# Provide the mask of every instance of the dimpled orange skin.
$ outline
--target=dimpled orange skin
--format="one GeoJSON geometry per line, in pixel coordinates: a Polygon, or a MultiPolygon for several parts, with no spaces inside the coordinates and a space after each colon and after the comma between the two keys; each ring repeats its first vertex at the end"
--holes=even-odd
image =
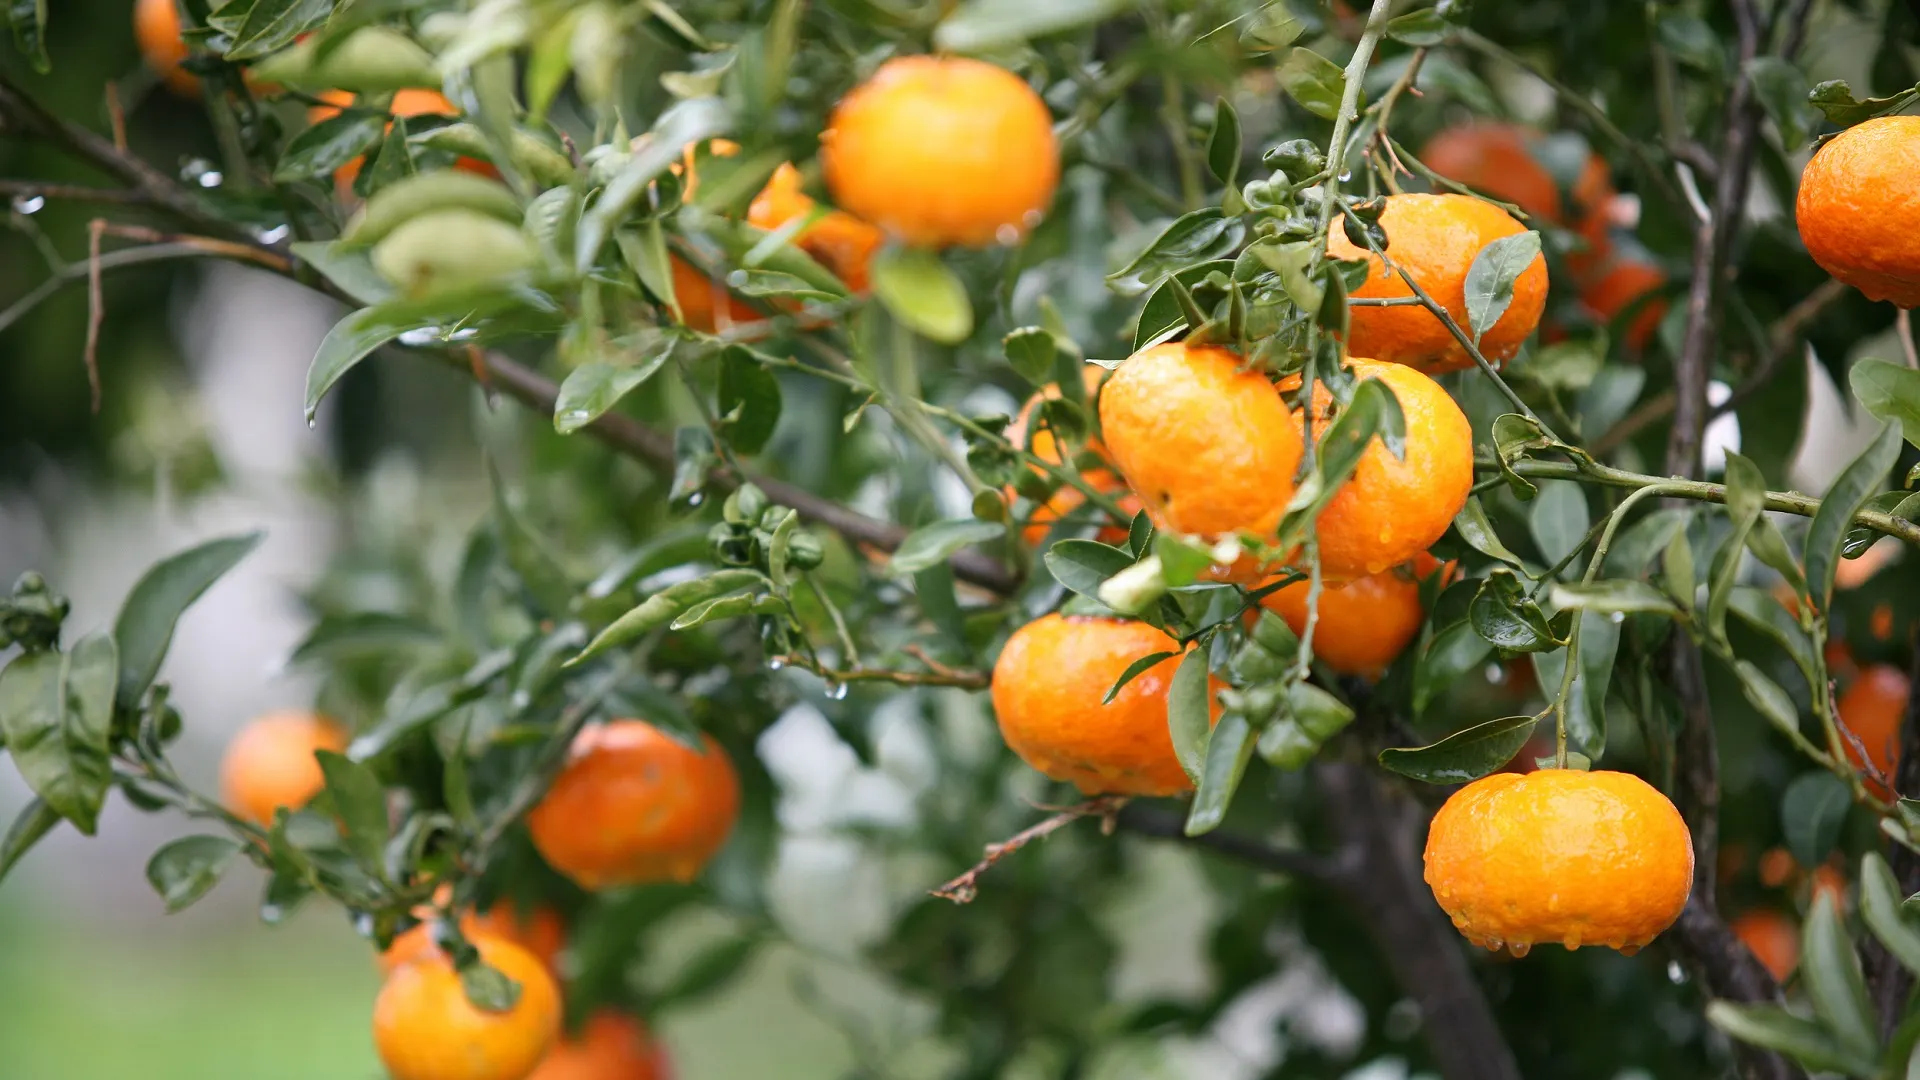
{"type": "Polygon", "coordinates": [[[182,27],[175,0],[138,0],[134,11],[136,39],[145,62],[174,94],[188,98],[198,98],[202,93],[199,78],[181,65],[190,53],[182,34],[182,27]]]}
{"type": "Polygon", "coordinates": [[[1900,115],[1874,118],[1839,133],[1815,154],[1802,174],[1795,210],[1800,236],[1815,262],[1837,279],[1858,289],[1871,300],[1886,300],[1902,308],[1920,307],[1920,184],[1920,116],[1900,115]]]}
{"type": "Polygon", "coordinates": [[[1439,903],[1466,938],[1489,950],[1504,947],[1521,956],[1535,944],[1558,942],[1569,948],[1601,944],[1630,954],[1649,943],[1678,917],[1690,893],[1694,864],[1689,829],[1670,800],[1638,777],[1619,772],[1542,769],[1526,774],[1496,773],[1471,783],[1450,797],[1433,819],[1425,851],[1425,878],[1439,903]]]}
{"type": "MultiPolygon", "coordinates": [[[[1328,253],[1340,259],[1365,259],[1372,264],[1367,280],[1351,295],[1356,298],[1394,298],[1414,295],[1401,273],[1409,274],[1471,336],[1465,297],[1465,279],[1478,253],[1494,240],[1527,230],[1501,208],[1471,196],[1448,194],[1405,194],[1388,196],[1380,221],[1389,240],[1385,251],[1397,270],[1390,273],[1379,257],[1349,241],[1340,227],[1329,232],[1328,253]]],[[[1356,306],[1351,309],[1348,349],[1352,354],[1410,366],[1433,374],[1472,367],[1472,359],[1439,319],[1422,306],[1374,307],[1356,306]]],[[[1495,365],[1511,357],[1533,332],[1544,309],[1548,285],[1545,258],[1538,255],[1514,282],[1512,304],[1479,342],[1481,353],[1495,365]]]]}
{"type": "Polygon", "coordinates": [[[821,138],[820,159],[829,191],[839,207],[914,246],[979,245],[1018,241],[1036,224],[1050,204],[1059,178],[1059,151],[1047,105],[1022,79],[1000,67],[964,57],[909,56],[890,60],[838,103],[821,138]]]}
{"type": "MultiPolygon", "coordinates": [[[[1909,679],[1899,668],[1884,664],[1873,664],[1864,668],[1836,704],[1839,718],[1866,749],[1866,758],[1881,775],[1891,779],[1898,770],[1900,734],[1910,693],[1909,679]]],[[[1893,797],[1889,788],[1868,771],[1867,787],[1881,798],[1893,797]]],[[[1848,758],[1856,768],[1864,770],[1864,762],[1851,740],[1843,740],[1848,758]]]]}
{"type": "Polygon", "coordinates": [[[284,712],[266,715],[246,725],[230,743],[221,762],[220,777],[223,804],[233,813],[262,826],[271,826],[276,809],[298,810],[322,790],[326,784],[314,752],[321,750],[344,752],[348,741],[347,731],[327,717],[301,712],[284,712]]]}
{"type": "MultiPolygon", "coordinates": [[[[1581,292],[1581,300],[1601,320],[1609,324],[1644,296],[1666,285],[1666,276],[1659,268],[1638,260],[1623,259],[1614,263],[1584,286],[1581,292]]],[[[1666,312],[1668,305],[1665,299],[1653,299],[1641,305],[1622,332],[1625,343],[1633,354],[1640,352],[1651,339],[1666,312]]]]}
{"type": "MultiPolygon", "coordinates": [[[[467,912],[460,919],[461,935],[470,940],[482,937],[498,938],[516,944],[536,957],[558,979],[558,956],[565,946],[565,927],[557,914],[542,906],[523,913],[510,902],[502,900],[484,913],[467,912]]],[[[378,955],[378,966],[383,973],[435,949],[431,922],[422,922],[394,938],[387,950],[378,955]]]]}
{"type": "Polygon", "coordinates": [[[636,1019],[611,1010],[603,1010],[592,1014],[576,1035],[565,1037],[554,1047],[527,1080],[670,1080],[671,1070],[664,1049],[652,1040],[644,1024],[636,1019]]]}
{"type": "Polygon", "coordinates": [[[552,867],[588,890],[659,881],[690,882],[726,842],[739,813],[740,793],[736,774],[724,750],[710,737],[703,737],[704,752],[692,749],[642,720],[618,720],[583,730],[571,746],[569,761],[527,819],[533,844],[552,867]]]}
{"type": "MultiPolygon", "coordinates": [[[[1050,385],[1026,403],[1004,435],[1015,446],[1024,445],[1036,458],[1057,466],[1064,461],[1056,433],[1049,426],[1034,431],[1029,442],[1027,434],[1033,412],[1042,402],[1059,397],[1058,386],[1050,385]]],[[[1021,532],[1027,546],[1036,548],[1042,545],[1055,522],[1071,513],[1087,500],[1079,489],[1063,483],[1040,505],[1033,507],[1021,532]]],[[[1127,489],[1123,481],[1109,469],[1089,468],[1082,473],[1082,479],[1097,490],[1114,495],[1117,505],[1130,517],[1143,507],[1140,498],[1127,489]]],[[[1101,527],[1095,538],[1101,542],[1123,546],[1128,536],[1128,527],[1110,523],[1101,527]]],[[[1096,400],[1103,370],[1089,364],[1083,374],[1088,400],[1096,400]]],[[[1084,445],[1084,451],[1106,457],[1106,448],[1097,436],[1090,435],[1084,445]]],[[[1015,488],[1009,487],[1003,490],[1010,503],[1016,496],[1015,488]]]]}
{"type": "Polygon", "coordinates": [[[1177,532],[1211,536],[1241,531],[1271,535],[1294,492],[1294,476],[1302,454],[1301,428],[1265,376],[1240,370],[1241,358],[1225,348],[1172,342],[1147,349],[1122,362],[1107,381],[1099,397],[1100,426],[1110,456],[1128,484],[1158,520],[1177,532]]]}
{"type": "Polygon", "coordinates": [[[1100,702],[1131,663],[1155,652],[1180,652],[1177,641],[1147,623],[1095,616],[1070,616],[1053,613],[1021,627],[1009,639],[995,663],[990,693],[1003,739],[1024,761],[1050,778],[1074,783],[1084,793],[1165,796],[1192,791],[1192,784],[1178,762],[1169,733],[1166,698],[1179,661],[1171,657],[1131,680],[1109,704],[1100,702]]]}
{"type": "MultiPolygon", "coordinates": [[[[1414,368],[1355,357],[1347,364],[1356,380],[1382,380],[1398,399],[1405,421],[1404,460],[1397,458],[1377,439],[1366,448],[1353,473],[1323,508],[1315,528],[1323,575],[1338,581],[1381,573],[1422,553],[1442,536],[1465,503],[1473,483],[1473,450],[1471,424],[1444,388],[1414,368]]],[[[1332,403],[1332,396],[1321,383],[1315,387],[1315,432],[1323,431],[1332,403]]],[[[1298,376],[1281,381],[1282,392],[1298,389],[1298,376]]]]}
{"type": "MultiPolygon", "coordinates": [[[[842,211],[832,209],[795,234],[793,243],[841,279],[855,293],[864,293],[869,289],[871,259],[885,240],[884,234],[872,225],[842,211]]],[[[749,206],[748,223],[760,229],[772,231],[793,220],[813,213],[818,204],[802,190],[802,176],[792,164],[783,162],[749,206]]]]}
{"type": "MultiPolygon", "coordinates": [[[[1322,585],[1313,641],[1313,654],[1338,674],[1376,676],[1389,666],[1418,634],[1426,614],[1420,600],[1420,580],[1438,566],[1429,555],[1415,563],[1342,583],[1322,585]]],[[[1300,580],[1262,598],[1262,605],[1279,616],[1298,634],[1305,630],[1309,583],[1300,580]]]]}
{"type": "Polygon", "coordinates": [[[469,1002],[451,961],[437,950],[430,950],[391,971],[374,1002],[373,1031],[376,1051],[394,1080],[525,1080],[560,1035],[561,1006],[558,988],[544,966],[529,952],[504,940],[484,938],[471,941],[485,962],[521,986],[519,997],[510,1011],[484,1012],[469,1002]]]}

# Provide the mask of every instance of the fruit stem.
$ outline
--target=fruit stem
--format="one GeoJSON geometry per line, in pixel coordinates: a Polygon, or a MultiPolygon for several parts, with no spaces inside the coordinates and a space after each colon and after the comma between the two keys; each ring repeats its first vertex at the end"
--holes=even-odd
{"type": "Polygon", "coordinates": [[[1896,331],[1906,364],[1911,369],[1920,369],[1920,352],[1916,352],[1916,344],[1912,328],[1909,308],[1898,307],[1896,317],[1896,331]]]}

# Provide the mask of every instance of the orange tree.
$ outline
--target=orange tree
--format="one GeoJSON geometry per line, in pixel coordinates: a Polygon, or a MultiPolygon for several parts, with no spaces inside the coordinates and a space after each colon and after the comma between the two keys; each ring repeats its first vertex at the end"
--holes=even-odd
{"type": "MultiPolygon", "coordinates": [[[[4,11],[20,53],[0,66],[0,190],[13,200],[0,329],[0,437],[73,450],[133,412],[108,302],[143,264],[222,258],[288,277],[349,306],[311,362],[305,419],[337,388],[353,447],[419,434],[376,419],[382,369],[438,366],[443,407],[525,408],[453,448],[492,477],[492,510],[437,559],[430,511],[355,530],[312,592],[313,630],[291,659],[319,675],[317,711],[263,720],[229,754],[225,800],[187,787],[168,755],[185,724],[157,677],[178,616],[255,545],[254,535],[212,540],[151,567],[109,627],[71,626],[55,586],[29,573],[0,604],[0,739],[36,798],[0,841],[0,874],[56,826],[92,833],[110,795],[208,826],[156,852],[147,873],[169,910],[191,904],[236,862],[263,870],[267,921],[316,896],[346,907],[389,971],[370,1025],[397,1080],[649,1074],[665,1065],[641,1022],[727,987],[785,927],[768,894],[780,792],[755,743],[790,707],[808,705],[870,761],[879,710],[921,718],[933,753],[910,826],[865,829],[862,842],[926,873],[862,961],[881,983],[932,1005],[943,1076],[1081,1075],[1211,1025],[1305,946],[1364,1013],[1360,1036],[1337,1046],[1291,1039],[1267,1076],[1326,1076],[1391,1056],[1456,1077],[1910,1075],[1920,927],[1901,899],[1920,885],[1920,744],[1908,701],[1919,559],[1856,560],[1872,545],[1920,542],[1910,436],[1920,429],[1920,381],[1904,307],[1920,295],[1920,143],[1911,5],[1790,0],[1644,4],[1163,0],[150,0],[14,1],[4,11]],[[1117,949],[1101,916],[1159,842],[1195,850],[1212,896],[1204,991],[1141,1003],[1110,998],[1117,949]],[[1789,488],[1812,355],[1849,386],[1878,431],[1815,497],[1789,488]],[[716,910],[737,932],[663,982],[630,978],[672,914],[716,910]],[[136,19],[150,74],[111,71],[86,36],[136,19]],[[102,420],[46,403],[34,389],[80,379],[102,420]],[[1709,420],[1736,418],[1741,448],[1704,452],[1709,420]],[[86,284],[92,314],[48,308],[38,305],[86,284]],[[140,97],[163,83],[196,105],[140,97]]],[[[900,1075],[886,1042],[860,1037],[862,1075],[900,1075]]]]}

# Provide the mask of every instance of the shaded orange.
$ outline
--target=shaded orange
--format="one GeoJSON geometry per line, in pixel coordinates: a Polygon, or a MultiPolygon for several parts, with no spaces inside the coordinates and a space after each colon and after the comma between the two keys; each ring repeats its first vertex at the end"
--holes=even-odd
{"type": "Polygon", "coordinates": [[[838,206],[912,245],[935,247],[956,244],[974,246],[1016,242],[1036,224],[1050,204],[1060,175],[1059,152],[1049,108],[1024,80],[993,64],[962,57],[907,56],[889,60],[837,104],[821,137],[820,159],[828,188],[838,206]]]}
{"type": "MultiPolygon", "coordinates": [[[[1444,534],[1465,503],[1473,485],[1473,437],[1469,421],[1447,392],[1428,376],[1411,367],[1355,357],[1346,363],[1356,381],[1378,380],[1386,384],[1399,403],[1405,422],[1404,458],[1396,458],[1377,437],[1365,450],[1355,469],[1322,510],[1315,529],[1323,574],[1338,581],[1381,573],[1424,552],[1444,534]]],[[[1330,421],[1334,402],[1324,383],[1315,385],[1313,427],[1316,439],[1330,421]]],[[[1280,383],[1282,392],[1298,391],[1299,376],[1291,376],[1280,383]]]]}
{"type": "Polygon", "coordinates": [[[175,0],[137,0],[134,12],[134,25],[136,40],[145,63],[174,94],[188,98],[199,98],[202,92],[199,78],[181,64],[189,56],[189,48],[182,35],[182,24],[175,0]]]}
{"type": "MultiPolygon", "coordinates": [[[[1034,431],[1029,442],[1027,434],[1034,410],[1046,401],[1060,397],[1058,385],[1049,385],[1027,402],[1004,434],[1010,444],[1025,446],[1032,455],[1051,465],[1059,465],[1080,454],[1071,447],[1063,454],[1057,433],[1050,426],[1034,431]]],[[[1078,488],[1062,483],[1043,503],[1032,508],[1020,535],[1030,548],[1042,545],[1054,523],[1076,510],[1087,498],[1078,488]]],[[[1088,467],[1080,477],[1098,492],[1115,495],[1117,504],[1129,516],[1141,510],[1142,502],[1111,469],[1088,467]]],[[[1110,522],[1103,524],[1095,538],[1102,542],[1122,546],[1128,538],[1128,526],[1110,522]]],[[[1082,373],[1088,400],[1095,400],[1103,372],[1098,366],[1088,365],[1082,373]]],[[[1097,435],[1089,435],[1081,449],[1105,459],[1108,451],[1097,435]]],[[[1003,489],[1009,503],[1017,497],[1014,487],[1003,489]]]]}
{"type": "MultiPolygon", "coordinates": [[[[1410,564],[1343,583],[1324,585],[1320,596],[1313,645],[1313,653],[1337,673],[1376,676],[1390,664],[1418,634],[1426,614],[1420,600],[1420,578],[1415,565],[1410,564]]],[[[1278,614],[1297,634],[1305,632],[1309,582],[1298,581],[1262,598],[1262,605],[1278,614]]]]}
{"type": "Polygon", "coordinates": [[[1852,740],[1842,739],[1848,758],[1856,768],[1867,772],[1867,787],[1882,798],[1893,797],[1889,787],[1873,776],[1874,771],[1891,780],[1898,768],[1901,730],[1910,694],[1909,679],[1899,669],[1887,664],[1871,664],[1864,669],[1837,702],[1838,718],[1867,751],[1864,763],[1852,740]],[[1863,770],[1866,762],[1871,762],[1874,770],[1863,770]]]}
{"type": "MultiPolygon", "coordinates": [[[[1372,265],[1365,283],[1351,294],[1355,298],[1403,298],[1415,295],[1402,274],[1410,276],[1472,337],[1465,301],[1465,278],[1476,257],[1491,241],[1527,230],[1501,208],[1474,197],[1451,194],[1405,194],[1388,196],[1380,221],[1389,241],[1385,251],[1396,269],[1390,272],[1381,258],[1349,241],[1341,227],[1329,230],[1328,254],[1341,259],[1364,259],[1372,265]]],[[[1354,306],[1350,312],[1349,352],[1436,373],[1472,367],[1471,357],[1436,316],[1421,305],[1385,307],[1354,306]]],[[[1514,282],[1512,304],[1480,339],[1480,352],[1495,365],[1511,357],[1536,327],[1545,305],[1548,284],[1545,257],[1537,256],[1514,282]]]]}
{"type": "Polygon", "coordinates": [[[1099,399],[1100,426],[1115,467],[1158,520],[1177,532],[1210,536],[1239,532],[1272,534],[1294,490],[1294,477],[1302,452],[1301,430],[1265,375],[1241,370],[1241,358],[1225,348],[1171,342],[1147,349],[1122,362],[1105,384],[1099,399]]]}
{"type": "Polygon", "coordinates": [[[1813,260],[1835,278],[1862,291],[1870,300],[1886,300],[1906,309],[1920,305],[1920,196],[1915,193],[1914,177],[1920,176],[1920,115],[1890,115],[1867,120],[1836,135],[1813,156],[1802,175],[1795,208],[1800,236],[1813,260]]]}
{"type": "Polygon", "coordinates": [[[704,333],[712,333],[746,329],[757,329],[768,321],[767,316],[731,294],[707,275],[676,254],[670,254],[669,259],[672,285],[684,325],[704,333]]]}
{"type": "MultiPolygon", "coordinates": [[[[1027,764],[1053,779],[1073,782],[1085,794],[1173,795],[1193,789],[1177,758],[1168,727],[1167,696],[1180,659],[1171,657],[1135,677],[1106,705],[1101,701],[1131,663],[1157,652],[1182,652],[1177,641],[1149,624],[1119,619],[1054,613],[1023,626],[1010,637],[994,666],[990,693],[1003,739],[1027,764]]],[[[1219,705],[1212,703],[1212,715],[1217,720],[1219,705]]]]}
{"type": "Polygon", "coordinates": [[[298,810],[323,790],[326,782],[314,753],[320,750],[344,752],[348,741],[347,731],[335,722],[318,714],[289,711],[265,715],[244,727],[228,745],[219,770],[223,804],[236,815],[263,826],[271,826],[277,809],[298,810]]]}
{"type": "Polygon", "coordinates": [[[1558,941],[1570,949],[1596,943],[1632,954],[1672,924],[1686,903],[1694,876],[1690,831],[1674,805],[1639,777],[1619,772],[1542,769],[1523,775],[1499,772],[1471,783],[1450,797],[1433,819],[1425,851],[1425,877],[1439,903],[1466,938],[1484,947],[1523,954],[1535,944],[1558,941]]]}
{"type": "Polygon", "coordinates": [[[482,1011],[468,1001],[459,976],[448,957],[433,949],[395,968],[388,976],[374,1003],[373,1032],[376,1051],[394,1080],[525,1080],[560,1034],[561,1010],[559,991],[551,976],[535,957],[514,943],[485,937],[472,942],[487,964],[520,985],[519,995],[512,1008],[503,1012],[482,1011]]]}
{"type": "Polygon", "coordinates": [[[1785,848],[1776,846],[1763,853],[1758,865],[1758,874],[1762,885],[1771,888],[1783,887],[1798,873],[1798,865],[1794,858],[1785,848]]]}
{"type": "Polygon", "coordinates": [[[561,1038],[527,1080],[669,1080],[672,1072],[664,1048],[652,1039],[645,1025],[637,1019],[609,1009],[603,1009],[592,1014],[577,1034],[561,1038]]]}
{"type": "Polygon", "coordinates": [[[1837,912],[1845,912],[1849,890],[1849,883],[1845,874],[1831,865],[1823,865],[1814,869],[1810,877],[1809,898],[1809,907],[1818,904],[1823,895],[1831,899],[1837,912]]]}
{"type": "MultiPolygon", "coordinates": [[[[482,937],[493,937],[511,942],[530,952],[558,979],[558,958],[565,945],[565,925],[557,914],[548,908],[538,906],[522,913],[511,901],[503,900],[484,913],[466,912],[460,919],[461,935],[470,941],[482,937]]],[[[377,960],[383,973],[436,948],[430,922],[423,922],[396,936],[377,960]]],[[[423,916],[431,918],[431,908],[423,916]]]]}
{"type": "Polygon", "coordinates": [[[1777,981],[1784,983],[1797,967],[1799,956],[1799,931],[1791,919],[1776,911],[1761,909],[1744,913],[1733,920],[1728,926],[1777,981]]]}
{"type": "MultiPolygon", "coordinates": [[[[395,92],[387,111],[389,115],[402,118],[433,115],[458,116],[460,110],[440,92],[422,88],[407,88],[395,92]]],[[[308,123],[314,124],[338,115],[342,108],[355,104],[356,96],[348,91],[330,90],[319,95],[320,99],[329,104],[312,106],[308,112],[308,123]]],[[[492,178],[499,177],[498,171],[491,163],[470,157],[459,157],[453,166],[458,170],[492,178]]],[[[343,192],[353,183],[364,163],[364,158],[356,157],[339,168],[334,175],[336,187],[343,192]]]]}
{"type": "Polygon", "coordinates": [[[736,774],[724,750],[709,736],[702,736],[703,750],[692,749],[646,722],[628,718],[584,729],[573,742],[568,762],[526,821],[535,846],[552,867],[589,890],[664,880],[691,881],[724,844],[739,814],[740,793],[736,774]]]}
{"type": "MultiPolygon", "coordinates": [[[[1599,320],[1611,326],[1615,320],[1643,297],[1664,287],[1668,278],[1660,269],[1648,263],[1633,259],[1622,259],[1614,263],[1584,286],[1580,298],[1599,320]]],[[[1657,329],[1668,308],[1668,302],[1662,297],[1642,304],[1622,332],[1624,340],[1632,354],[1642,351],[1657,329]]]]}
{"type": "MultiPolygon", "coordinates": [[[[793,236],[793,243],[840,278],[855,293],[865,293],[870,285],[870,260],[884,242],[884,235],[875,227],[844,211],[832,210],[818,217],[793,236]]],[[[792,164],[783,162],[749,206],[748,223],[760,229],[773,231],[793,220],[813,213],[819,204],[802,190],[802,176],[792,164]]]]}

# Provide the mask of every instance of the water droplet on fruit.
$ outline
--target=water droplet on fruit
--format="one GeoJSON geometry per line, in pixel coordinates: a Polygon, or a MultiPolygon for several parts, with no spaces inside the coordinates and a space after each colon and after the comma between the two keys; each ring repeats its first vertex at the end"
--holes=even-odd
{"type": "Polygon", "coordinates": [[[1508,945],[1508,950],[1515,958],[1523,958],[1530,952],[1531,946],[1531,942],[1513,942],[1508,945]]]}
{"type": "Polygon", "coordinates": [[[33,196],[21,195],[14,198],[12,202],[12,208],[14,212],[23,215],[31,215],[36,213],[44,207],[45,199],[40,196],[33,196]]]}

